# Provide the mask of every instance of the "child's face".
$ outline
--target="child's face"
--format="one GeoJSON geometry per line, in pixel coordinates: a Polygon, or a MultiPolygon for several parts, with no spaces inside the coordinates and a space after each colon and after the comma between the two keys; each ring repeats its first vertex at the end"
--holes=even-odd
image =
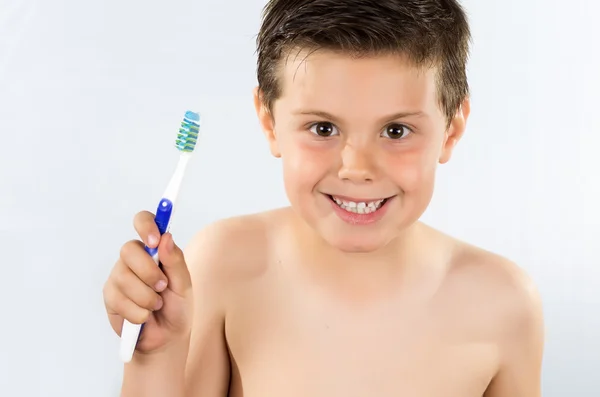
{"type": "Polygon", "coordinates": [[[417,221],[431,201],[437,164],[448,161],[453,147],[463,132],[468,111],[467,101],[446,130],[447,120],[439,106],[436,91],[435,71],[418,69],[408,64],[399,55],[356,59],[341,54],[319,51],[309,56],[292,54],[282,68],[280,79],[283,94],[275,101],[271,118],[255,94],[258,115],[274,155],[282,158],[286,192],[293,207],[328,243],[346,252],[367,252],[382,248],[417,221]]]}

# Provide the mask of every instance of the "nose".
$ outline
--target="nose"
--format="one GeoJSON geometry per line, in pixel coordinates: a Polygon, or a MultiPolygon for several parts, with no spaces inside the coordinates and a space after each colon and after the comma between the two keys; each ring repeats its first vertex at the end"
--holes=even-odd
{"type": "Polygon", "coordinates": [[[357,147],[356,145],[346,144],[341,153],[342,164],[338,174],[340,179],[356,183],[367,183],[372,182],[375,176],[375,167],[374,160],[375,154],[373,150],[367,146],[363,147],[357,147]]]}

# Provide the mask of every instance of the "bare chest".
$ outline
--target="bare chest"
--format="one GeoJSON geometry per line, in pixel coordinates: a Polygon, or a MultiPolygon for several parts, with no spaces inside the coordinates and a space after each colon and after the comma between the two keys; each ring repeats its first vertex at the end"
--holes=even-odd
{"type": "Polygon", "coordinates": [[[232,358],[232,375],[230,396],[259,397],[279,396],[352,397],[366,396],[457,397],[481,397],[493,375],[497,357],[494,346],[469,324],[469,317],[459,313],[455,316],[447,311],[451,306],[443,313],[437,308],[403,305],[393,300],[370,304],[347,304],[324,298],[322,294],[290,287],[263,286],[240,298],[228,312],[226,329],[228,343],[232,358]]]}

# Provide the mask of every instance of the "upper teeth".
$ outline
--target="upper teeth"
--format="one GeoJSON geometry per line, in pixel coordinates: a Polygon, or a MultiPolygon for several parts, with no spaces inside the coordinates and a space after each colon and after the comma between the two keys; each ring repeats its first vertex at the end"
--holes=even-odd
{"type": "Polygon", "coordinates": [[[368,214],[376,211],[380,207],[384,200],[373,201],[369,202],[356,202],[344,200],[331,196],[334,200],[340,207],[349,212],[357,213],[362,214],[368,214]]]}

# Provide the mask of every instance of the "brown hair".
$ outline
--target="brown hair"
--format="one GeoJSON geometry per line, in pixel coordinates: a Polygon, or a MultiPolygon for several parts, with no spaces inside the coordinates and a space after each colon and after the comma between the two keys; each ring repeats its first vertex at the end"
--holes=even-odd
{"type": "Polygon", "coordinates": [[[437,67],[438,100],[449,124],[462,102],[469,94],[466,71],[471,35],[465,12],[456,0],[270,0],[263,10],[262,24],[257,39],[258,62],[257,67],[258,86],[261,91],[263,104],[271,111],[273,103],[282,93],[277,79],[281,60],[295,50],[306,50],[313,51],[321,49],[343,52],[356,57],[393,53],[405,56],[417,67],[437,67]]]}

